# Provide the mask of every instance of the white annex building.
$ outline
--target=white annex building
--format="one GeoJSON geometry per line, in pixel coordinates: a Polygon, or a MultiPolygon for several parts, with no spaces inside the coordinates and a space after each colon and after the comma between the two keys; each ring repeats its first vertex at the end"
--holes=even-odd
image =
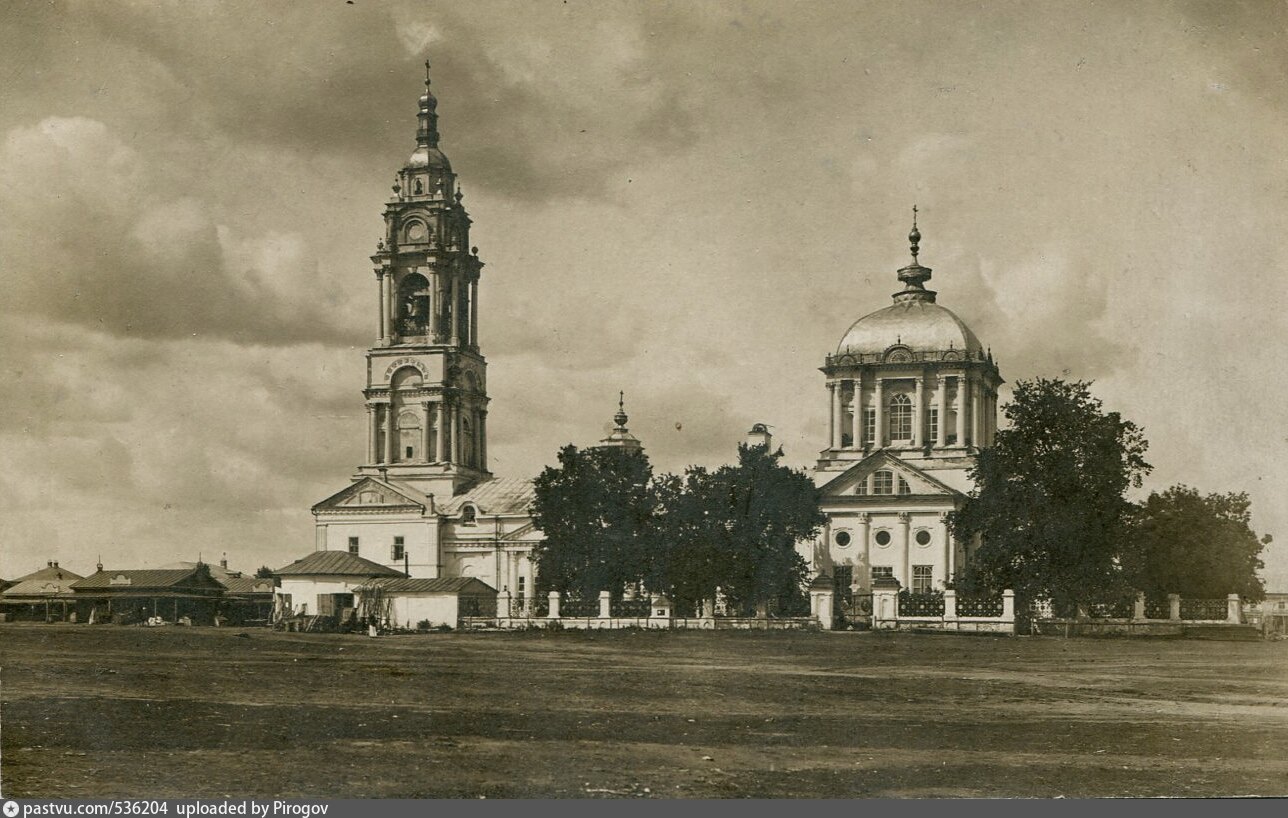
{"type": "Polygon", "coordinates": [[[893,295],[893,304],[861,318],[850,327],[824,365],[830,402],[830,439],[814,470],[815,483],[822,489],[822,509],[829,520],[809,555],[815,574],[833,576],[840,601],[870,592],[873,578],[893,578],[914,592],[942,589],[969,555],[964,544],[952,542],[945,515],[959,506],[972,486],[968,474],[979,448],[991,445],[995,429],[998,386],[1003,383],[992,357],[965,323],[936,301],[936,293],[924,288],[932,270],[917,263],[920,235],[916,225],[910,234],[912,263],[896,273],[904,288],[893,295]]]}
{"type": "Polygon", "coordinates": [[[531,594],[535,575],[530,553],[539,536],[528,513],[533,491],[530,479],[496,478],[487,469],[487,366],[480,349],[478,284],[483,263],[470,243],[470,220],[448,159],[439,149],[437,101],[430,91],[427,63],[426,93],[420,98],[415,152],[398,174],[384,212],[385,234],[373,256],[378,337],[366,354],[366,458],[347,487],[314,506],[317,551],[342,551],[395,569],[413,578],[471,577],[520,598],[531,594]]]}

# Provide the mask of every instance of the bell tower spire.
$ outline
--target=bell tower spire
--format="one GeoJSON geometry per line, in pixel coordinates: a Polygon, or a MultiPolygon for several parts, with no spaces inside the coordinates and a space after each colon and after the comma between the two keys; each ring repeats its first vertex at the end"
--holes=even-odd
{"type": "Polygon", "coordinates": [[[448,496],[488,476],[486,452],[486,363],[480,351],[478,333],[478,286],[483,265],[470,241],[471,222],[454,171],[439,145],[437,101],[431,90],[430,63],[425,61],[424,93],[419,98],[415,150],[398,173],[384,211],[385,230],[372,258],[377,286],[377,339],[367,354],[368,456],[359,473],[400,481],[428,493],[448,496]]]}

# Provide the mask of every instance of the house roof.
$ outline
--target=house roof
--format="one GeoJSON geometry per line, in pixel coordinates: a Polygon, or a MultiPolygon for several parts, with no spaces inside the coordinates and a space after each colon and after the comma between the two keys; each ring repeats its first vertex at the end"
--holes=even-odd
{"type": "Polygon", "coordinates": [[[398,578],[373,580],[363,585],[359,590],[367,590],[378,587],[386,593],[457,593],[465,591],[496,593],[495,589],[480,580],[470,577],[442,577],[429,579],[423,578],[398,578]]]}
{"type": "Polygon", "coordinates": [[[125,588],[133,590],[143,588],[168,588],[185,585],[205,584],[209,587],[218,586],[218,582],[200,568],[186,568],[182,569],[103,570],[75,582],[70,586],[75,590],[125,588]],[[194,578],[200,583],[188,583],[194,578]]]}
{"type": "Polygon", "coordinates": [[[532,480],[521,478],[495,478],[478,484],[464,493],[456,495],[441,504],[440,510],[447,515],[458,515],[466,503],[473,503],[483,514],[522,514],[527,513],[534,499],[534,489],[532,480]]]}
{"type": "Polygon", "coordinates": [[[325,575],[373,577],[405,577],[403,573],[383,565],[343,551],[335,551],[324,550],[314,552],[273,572],[277,576],[325,575]]]}
{"type": "MultiPolygon", "coordinates": [[[[260,592],[265,593],[271,593],[274,582],[272,578],[261,578],[238,571],[234,571],[217,564],[205,564],[212,577],[232,593],[243,594],[260,592]],[[270,587],[265,591],[257,591],[255,587],[265,583],[270,587]]],[[[196,567],[199,563],[182,561],[161,566],[162,569],[180,569],[185,568],[190,570],[196,567]]]]}
{"type": "Polygon", "coordinates": [[[8,600],[19,597],[46,597],[72,594],[71,587],[76,579],[68,578],[64,579],[35,579],[20,581],[0,592],[0,597],[8,600]]]}
{"type": "Polygon", "coordinates": [[[60,567],[51,563],[45,567],[29,574],[15,578],[12,582],[19,583],[28,580],[55,580],[66,579],[77,580],[83,577],[76,573],[60,567]]]}

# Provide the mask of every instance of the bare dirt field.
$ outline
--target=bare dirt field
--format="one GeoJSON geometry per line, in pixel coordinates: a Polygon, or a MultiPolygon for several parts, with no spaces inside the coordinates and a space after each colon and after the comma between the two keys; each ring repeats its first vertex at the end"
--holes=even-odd
{"type": "Polygon", "coordinates": [[[979,637],[856,633],[643,632],[439,634],[380,638],[238,630],[9,624],[0,627],[0,781],[6,796],[542,797],[1185,796],[1288,794],[1288,643],[979,637]]]}

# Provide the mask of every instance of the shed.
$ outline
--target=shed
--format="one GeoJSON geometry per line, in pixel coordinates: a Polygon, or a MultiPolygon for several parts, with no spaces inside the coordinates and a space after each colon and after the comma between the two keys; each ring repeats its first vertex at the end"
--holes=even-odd
{"type": "Polygon", "coordinates": [[[277,616],[332,616],[342,619],[356,607],[354,593],[357,587],[374,579],[393,578],[406,578],[404,573],[347,552],[322,550],[314,552],[273,572],[278,581],[277,596],[277,616]]]}
{"type": "Polygon", "coordinates": [[[444,578],[399,578],[374,580],[358,588],[356,592],[362,601],[366,610],[378,610],[382,625],[410,629],[414,627],[457,627],[462,617],[472,616],[495,617],[497,590],[478,579],[466,577],[444,578]]]}
{"type": "Polygon", "coordinates": [[[214,617],[227,590],[212,576],[208,566],[198,562],[194,567],[179,569],[103,570],[72,584],[78,616],[84,621],[111,621],[122,624],[139,622],[157,618],[167,622],[176,623],[185,620],[193,624],[208,625],[214,623],[214,617]]]}

